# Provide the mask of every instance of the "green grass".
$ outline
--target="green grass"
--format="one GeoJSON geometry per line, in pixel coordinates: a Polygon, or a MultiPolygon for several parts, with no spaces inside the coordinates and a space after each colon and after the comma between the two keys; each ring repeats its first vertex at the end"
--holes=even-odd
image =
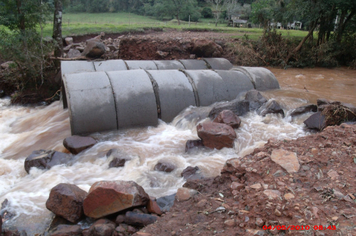
{"type": "MultiPolygon", "coordinates": [[[[255,28],[246,28],[228,27],[226,23],[219,23],[216,27],[213,19],[200,19],[199,22],[190,22],[181,21],[181,25],[178,25],[177,20],[165,21],[160,21],[149,17],[137,15],[132,13],[119,12],[117,13],[67,13],[63,15],[62,32],[63,36],[75,35],[94,34],[102,32],[111,33],[116,33],[132,31],[141,31],[148,28],[167,28],[181,30],[207,30],[235,34],[232,38],[242,38],[246,35],[253,40],[257,40],[263,33],[263,29],[255,28]]],[[[290,30],[277,30],[285,37],[303,38],[307,33],[306,31],[290,30]]],[[[44,36],[51,36],[53,28],[52,23],[50,23],[45,26],[43,33],[44,36]]]]}

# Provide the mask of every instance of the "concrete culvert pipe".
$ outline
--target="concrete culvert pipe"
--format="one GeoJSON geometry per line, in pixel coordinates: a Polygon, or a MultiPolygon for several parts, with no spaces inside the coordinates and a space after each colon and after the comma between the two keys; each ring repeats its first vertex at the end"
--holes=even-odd
{"type": "Polygon", "coordinates": [[[164,122],[169,122],[184,109],[189,106],[207,106],[216,102],[233,100],[240,94],[256,87],[256,81],[260,90],[279,87],[278,81],[273,82],[273,79],[259,80],[251,81],[251,76],[267,69],[250,71],[248,75],[242,70],[215,70],[136,70],[97,72],[90,72],[66,74],[63,77],[66,99],[62,100],[68,104],[72,134],[82,134],[141,126],[156,126],[160,117],[164,122]]]}
{"type": "Polygon", "coordinates": [[[132,70],[136,69],[157,70],[175,70],[179,69],[196,70],[212,69],[221,70],[231,69],[233,66],[227,59],[221,58],[208,58],[200,60],[196,59],[174,60],[125,60],[117,59],[119,60],[96,61],[62,61],[61,66],[62,78],[64,74],[85,72],[102,71],[111,71],[132,70]]]}
{"type": "Polygon", "coordinates": [[[269,90],[274,89],[279,89],[280,87],[278,81],[274,75],[271,71],[265,68],[261,67],[236,67],[231,70],[233,70],[240,71],[245,74],[247,75],[254,85],[255,89],[261,91],[269,90]]]}

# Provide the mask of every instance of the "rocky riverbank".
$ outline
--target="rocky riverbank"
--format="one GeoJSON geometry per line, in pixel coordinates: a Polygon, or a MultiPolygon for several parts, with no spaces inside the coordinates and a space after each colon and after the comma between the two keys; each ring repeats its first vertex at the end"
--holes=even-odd
{"type": "MultiPolygon", "coordinates": [[[[353,181],[356,168],[356,124],[342,122],[356,121],[355,108],[349,105],[320,99],[316,105],[310,105],[298,108],[287,115],[297,116],[306,112],[314,112],[310,119],[314,119],[315,128],[324,131],[295,140],[269,140],[265,146],[240,159],[229,159],[218,177],[205,179],[197,167],[191,166],[185,169],[181,174],[188,182],[174,195],[156,199],[150,198],[142,187],[131,181],[100,181],[93,184],[88,192],[84,191],[77,186],[65,182],[52,187],[46,206],[56,217],[52,220],[46,219],[48,227],[43,234],[48,235],[228,235],[281,235],[288,234],[333,235],[337,232],[351,236],[356,223],[354,218],[356,193],[356,186],[353,181]],[[331,110],[335,116],[329,115],[331,110]]],[[[239,117],[250,111],[255,112],[263,116],[269,113],[277,113],[280,117],[285,115],[279,104],[273,100],[267,100],[258,92],[252,89],[242,98],[216,105],[199,118],[210,117],[210,121],[207,120],[197,126],[199,140],[188,141],[186,147],[187,153],[193,149],[230,147],[235,136],[231,134],[230,130],[238,129],[241,124],[239,117]]],[[[89,137],[72,136],[65,139],[63,144],[67,151],[63,152],[48,150],[34,151],[25,161],[24,166],[28,174],[34,167],[47,170],[61,164],[73,165],[77,154],[95,145],[97,141],[89,137]]],[[[108,168],[119,168],[132,158],[128,153],[113,149],[105,155],[111,161],[108,168]]],[[[17,212],[7,212],[6,201],[3,205],[2,215],[5,226],[3,232],[7,235],[14,234],[25,235],[27,230],[20,232],[8,225],[17,212]]],[[[169,173],[176,168],[171,162],[158,162],[153,170],[169,173]]],[[[32,235],[29,230],[26,235],[32,235]]]]}

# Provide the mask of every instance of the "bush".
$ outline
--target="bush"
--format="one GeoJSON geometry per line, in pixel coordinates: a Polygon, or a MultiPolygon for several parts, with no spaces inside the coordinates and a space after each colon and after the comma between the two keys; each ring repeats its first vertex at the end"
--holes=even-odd
{"type": "Polygon", "coordinates": [[[211,8],[207,7],[204,7],[202,11],[201,12],[202,17],[205,18],[213,18],[214,16],[212,11],[211,8]]]}
{"type": "Polygon", "coordinates": [[[16,68],[11,70],[6,74],[2,75],[2,79],[9,83],[14,85],[17,89],[21,91],[29,87],[37,87],[44,83],[44,70],[53,66],[47,56],[53,49],[53,43],[51,42],[43,43],[40,36],[35,30],[13,31],[10,33],[0,29],[0,53],[4,60],[14,62],[16,68]]]}

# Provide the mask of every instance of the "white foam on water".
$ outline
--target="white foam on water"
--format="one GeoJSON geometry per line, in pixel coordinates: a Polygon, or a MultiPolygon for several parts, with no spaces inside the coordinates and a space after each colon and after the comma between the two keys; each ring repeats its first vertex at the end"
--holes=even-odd
{"type": "MultiPolygon", "coordinates": [[[[0,148],[0,202],[8,199],[10,203],[7,209],[18,214],[37,215],[48,211],[45,207],[45,203],[48,198],[50,190],[59,183],[66,183],[75,184],[87,192],[93,183],[104,180],[133,180],[143,187],[148,194],[154,197],[159,197],[171,194],[184,184],[184,180],[181,176],[181,172],[188,166],[198,166],[206,177],[213,177],[220,174],[220,171],[227,159],[245,156],[256,147],[260,147],[271,138],[284,139],[294,139],[305,135],[301,119],[293,120],[275,115],[269,115],[262,117],[252,112],[242,117],[242,126],[236,130],[237,136],[235,143],[235,148],[225,148],[221,150],[214,150],[202,149],[185,153],[185,144],[187,140],[198,139],[195,127],[200,118],[188,121],[178,117],[174,120],[180,120],[179,124],[175,123],[170,124],[160,121],[158,127],[151,127],[131,129],[92,134],[99,142],[92,147],[75,156],[72,164],[55,166],[48,170],[40,170],[33,167],[28,175],[24,169],[24,160],[31,152],[42,148],[47,150],[54,149],[60,151],[64,150],[62,143],[63,139],[70,136],[68,112],[64,111],[59,103],[55,103],[49,106],[37,108],[13,107],[0,102],[1,118],[0,134],[4,144],[0,148]],[[132,159],[126,162],[125,167],[115,168],[108,168],[111,158],[106,158],[106,153],[113,147],[124,151],[130,155],[132,159]],[[155,171],[154,166],[160,161],[167,161],[175,165],[176,169],[170,173],[155,171]]],[[[189,112],[193,112],[198,109],[191,106],[189,112]]]]}

